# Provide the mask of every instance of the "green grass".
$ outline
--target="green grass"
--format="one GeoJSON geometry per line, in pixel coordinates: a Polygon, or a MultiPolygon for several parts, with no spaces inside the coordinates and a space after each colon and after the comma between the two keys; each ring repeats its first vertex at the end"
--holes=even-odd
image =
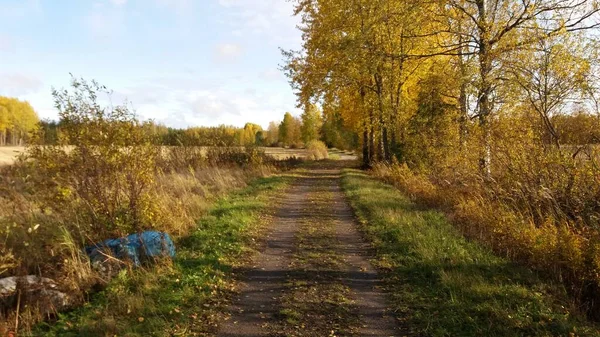
{"type": "Polygon", "coordinates": [[[354,156],[354,153],[347,151],[337,149],[333,148],[329,148],[331,149],[328,149],[329,157],[328,159],[333,160],[341,160],[345,158],[348,158],[348,156],[354,156]]]}
{"type": "Polygon", "coordinates": [[[560,286],[541,279],[537,274],[496,256],[487,249],[462,237],[441,212],[419,208],[398,190],[357,170],[345,170],[343,181],[343,187],[361,221],[364,233],[373,243],[377,251],[377,263],[385,275],[394,308],[400,321],[409,327],[418,335],[443,336],[600,336],[598,328],[585,320],[571,305],[565,292],[560,286]]]}
{"type": "Polygon", "coordinates": [[[252,254],[244,254],[252,250],[267,220],[264,214],[270,210],[271,198],[287,184],[287,178],[274,176],[257,180],[245,189],[217,201],[209,214],[198,221],[198,228],[190,235],[177,241],[177,257],[173,263],[167,262],[146,270],[123,271],[107,288],[97,294],[83,307],[63,315],[53,324],[41,326],[33,333],[37,336],[196,336],[213,330],[222,315],[223,309],[234,292],[234,281],[233,268],[252,254]]]}

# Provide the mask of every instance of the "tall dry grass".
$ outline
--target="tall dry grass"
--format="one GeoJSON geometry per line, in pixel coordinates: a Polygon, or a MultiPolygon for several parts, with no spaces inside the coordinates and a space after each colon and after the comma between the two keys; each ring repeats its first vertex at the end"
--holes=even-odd
{"type": "MultiPolygon", "coordinates": [[[[57,145],[43,144],[44,134],[39,134],[23,156],[14,165],[0,168],[0,277],[34,275],[54,280],[58,289],[69,296],[72,305],[84,302],[91,291],[104,285],[109,281],[104,274],[92,268],[82,248],[104,240],[146,230],[154,230],[166,232],[177,238],[190,232],[213,200],[226,193],[245,186],[250,180],[272,174],[289,163],[275,161],[256,148],[211,148],[204,152],[196,147],[174,147],[166,153],[154,143],[152,137],[127,106],[101,107],[95,99],[106,90],[97,84],[74,79],[72,92],[60,90],[54,93],[62,123],[57,145]]],[[[15,328],[26,331],[34,324],[52,314],[38,308],[34,302],[20,304],[20,297],[0,298],[0,336],[15,328]]]]}
{"type": "MultiPolygon", "coordinates": [[[[102,238],[107,240],[109,231],[91,233],[91,227],[80,224],[81,218],[77,213],[79,209],[78,203],[63,202],[61,212],[53,212],[44,207],[44,203],[23,179],[27,180],[17,166],[3,168],[0,180],[0,253],[0,277],[13,276],[36,275],[56,280],[61,290],[72,295],[78,304],[84,301],[87,293],[97,286],[101,286],[108,281],[91,268],[89,261],[82,248],[102,238]]],[[[140,229],[152,229],[170,233],[175,239],[186,235],[195,228],[197,219],[204,215],[216,198],[237,189],[245,187],[251,180],[273,174],[280,169],[268,163],[252,165],[240,165],[234,162],[226,163],[220,160],[218,165],[210,163],[210,159],[205,157],[202,165],[177,167],[171,166],[169,170],[157,169],[155,173],[155,183],[147,193],[153,205],[153,221],[140,229]]],[[[44,317],[31,308],[31,312],[20,311],[22,329],[27,330],[30,326],[44,317]]],[[[0,318],[6,324],[3,329],[0,322],[0,332],[9,330],[14,322],[14,311],[0,318]]]]}
{"type": "Polygon", "coordinates": [[[314,160],[321,160],[328,159],[329,157],[329,152],[327,146],[324,142],[316,140],[312,140],[314,141],[309,141],[306,145],[306,150],[307,150],[309,154],[308,158],[314,160]]]}
{"type": "Polygon", "coordinates": [[[600,318],[600,180],[600,169],[597,152],[585,156],[573,156],[572,152],[541,146],[539,142],[516,130],[513,137],[496,137],[492,151],[490,173],[481,172],[477,163],[480,152],[475,146],[451,153],[440,159],[437,166],[426,171],[411,169],[405,164],[378,164],[372,169],[375,175],[395,185],[419,203],[444,209],[466,237],[484,243],[500,254],[520,263],[531,267],[563,283],[584,310],[596,319],[600,318]]]}

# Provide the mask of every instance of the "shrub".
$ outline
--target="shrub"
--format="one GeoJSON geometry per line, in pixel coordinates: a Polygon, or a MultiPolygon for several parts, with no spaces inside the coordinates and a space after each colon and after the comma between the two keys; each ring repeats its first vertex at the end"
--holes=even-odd
{"type": "Polygon", "coordinates": [[[93,241],[138,231],[154,226],[154,208],[149,192],[154,183],[155,171],[159,150],[130,109],[126,106],[102,107],[98,101],[98,94],[109,94],[108,90],[94,82],[88,83],[82,80],[72,79],[72,92],[54,90],[53,94],[61,121],[60,135],[56,145],[35,144],[27,149],[23,162],[32,176],[31,182],[42,197],[42,206],[56,213],[73,212],[65,217],[77,223],[69,224],[93,241]]]}
{"type": "Polygon", "coordinates": [[[497,142],[491,175],[487,177],[479,171],[476,165],[469,166],[464,158],[461,163],[453,163],[449,168],[439,167],[424,173],[410,169],[406,164],[380,165],[373,166],[374,174],[395,185],[421,204],[439,207],[447,211],[450,217],[465,236],[486,244],[500,254],[553,276],[564,284],[590,314],[595,313],[600,295],[600,260],[598,222],[600,218],[600,205],[597,200],[600,195],[597,166],[593,155],[585,159],[578,159],[554,149],[542,149],[524,141],[518,142],[511,141],[504,144],[497,142]]]}
{"type": "MultiPolygon", "coordinates": [[[[294,165],[293,161],[276,163],[256,147],[222,147],[207,148],[188,146],[162,148],[157,146],[151,129],[137,120],[133,112],[127,106],[105,107],[100,104],[109,91],[94,82],[73,79],[72,91],[54,91],[54,97],[61,119],[61,127],[55,144],[45,145],[43,129],[36,136],[34,142],[14,165],[0,168],[0,276],[42,275],[55,280],[61,290],[83,300],[83,294],[97,284],[105,282],[91,269],[89,260],[81,248],[85,245],[147,229],[155,229],[171,233],[176,238],[187,234],[197,226],[197,220],[206,212],[212,200],[234,189],[244,187],[250,180],[269,175],[278,169],[294,165]]],[[[21,310],[19,322],[23,331],[44,317],[39,314],[34,306],[21,310]]],[[[0,335],[6,327],[14,328],[15,313],[0,311],[0,335]]]]}
{"type": "MultiPolygon", "coordinates": [[[[91,270],[88,258],[82,251],[83,245],[157,226],[158,208],[151,194],[155,183],[158,148],[127,106],[103,107],[98,95],[109,94],[105,88],[94,82],[72,79],[72,90],[53,91],[53,95],[61,120],[61,129],[55,144],[51,145],[44,144],[45,135],[40,131],[14,166],[3,169],[0,181],[0,236],[4,242],[0,249],[0,274],[16,275],[41,275],[56,280],[60,290],[81,301],[81,294],[100,280],[91,270]]],[[[34,305],[28,305],[21,313],[21,322],[25,327],[44,317],[34,305]]]]}
{"type": "Polygon", "coordinates": [[[186,146],[181,144],[178,146],[173,146],[163,147],[159,161],[159,165],[163,170],[171,172],[180,172],[199,167],[206,166],[207,162],[205,154],[207,149],[197,146],[186,146]]]}
{"type": "Polygon", "coordinates": [[[314,160],[321,160],[326,159],[329,157],[328,150],[326,144],[321,141],[314,140],[307,143],[306,148],[308,151],[308,158],[314,160]]]}
{"type": "Polygon", "coordinates": [[[4,247],[0,249],[0,276],[1,276],[9,270],[15,267],[16,266],[16,262],[12,253],[12,252],[5,247],[4,247]]]}
{"type": "Polygon", "coordinates": [[[235,165],[242,167],[258,166],[269,162],[269,158],[265,155],[264,151],[254,146],[250,146],[246,147],[212,147],[207,150],[206,157],[208,162],[212,165],[235,165]]]}

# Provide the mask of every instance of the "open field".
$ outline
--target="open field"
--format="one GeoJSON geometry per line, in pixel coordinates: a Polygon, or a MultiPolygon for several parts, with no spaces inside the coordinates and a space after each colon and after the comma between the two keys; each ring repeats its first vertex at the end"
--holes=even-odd
{"type": "Polygon", "coordinates": [[[0,166],[4,165],[8,165],[12,164],[17,156],[24,151],[24,147],[12,146],[8,146],[4,147],[0,147],[0,166]]]}
{"type": "MultiPolygon", "coordinates": [[[[278,160],[283,160],[295,157],[301,159],[306,159],[309,154],[307,150],[303,149],[294,149],[278,148],[265,147],[261,148],[266,154],[271,156],[278,160]]],[[[13,164],[18,155],[24,151],[25,147],[13,146],[8,146],[4,147],[0,147],[0,166],[13,164]]],[[[329,152],[339,160],[356,160],[356,156],[350,152],[333,149],[329,152]]]]}
{"type": "MultiPolygon", "coordinates": [[[[265,147],[261,148],[266,154],[271,156],[278,160],[284,160],[289,158],[294,157],[301,159],[306,159],[310,153],[305,149],[292,149],[282,148],[265,147]]],[[[336,160],[355,160],[358,158],[353,153],[349,151],[345,151],[334,149],[330,149],[329,152],[330,156],[336,156],[336,160]]]]}

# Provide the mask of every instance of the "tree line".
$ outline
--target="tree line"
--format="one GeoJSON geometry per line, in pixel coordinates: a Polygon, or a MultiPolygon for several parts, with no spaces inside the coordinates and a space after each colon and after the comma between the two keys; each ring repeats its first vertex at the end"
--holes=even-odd
{"type": "Polygon", "coordinates": [[[559,147],[568,128],[559,129],[563,117],[578,111],[579,115],[598,116],[597,44],[589,30],[598,27],[596,1],[546,0],[436,0],[432,1],[400,0],[333,0],[325,2],[310,0],[296,0],[296,14],[302,18],[303,45],[301,51],[285,51],[286,63],[285,68],[302,106],[318,103],[323,106],[325,114],[338,114],[345,124],[360,135],[364,162],[366,166],[375,161],[390,161],[393,156],[401,156],[411,144],[424,135],[421,130],[438,135],[437,145],[459,147],[475,140],[479,143],[479,164],[482,169],[489,169],[496,125],[500,119],[524,115],[543,145],[559,147]]]}
{"type": "Polygon", "coordinates": [[[39,119],[37,114],[28,102],[19,100],[14,98],[0,96],[0,146],[9,145],[22,145],[26,142],[30,135],[30,132],[35,129],[38,124],[39,119]]]}
{"type": "Polygon", "coordinates": [[[373,172],[406,191],[411,197],[427,206],[442,206],[465,236],[485,244],[504,256],[552,275],[579,301],[579,306],[598,319],[600,306],[600,240],[600,151],[598,133],[600,129],[600,71],[598,35],[600,6],[598,1],[554,0],[295,0],[296,15],[300,17],[303,42],[301,50],[284,51],[284,68],[297,95],[300,108],[315,104],[322,107],[325,116],[337,115],[344,126],[358,135],[364,166],[373,168],[373,172]]]}
{"type": "MultiPolygon", "coordinates": [[[[315,105],[310,105],[298,118],[287,112],[285,113],[281,122],[271,122],[266,130],[259,125],[252,123],[246,123],[244,127],[239,127],[224,125],[212,127],[205,127],[173,128],[150,121],[141,125],[149,135],[152,135],[156,144],[168,146],[255,146],[300,148],[312,141],[317,140],[325,142],[329,146],[344,149],[353,149],[357,144],[355,134],[344,126],[339,116],[335,115],[323,116],[321,109],[315,105]]],[[[55,144],[59,137],[62,121],[43,120],[39,123],[46,144],[55,144]]]]}

